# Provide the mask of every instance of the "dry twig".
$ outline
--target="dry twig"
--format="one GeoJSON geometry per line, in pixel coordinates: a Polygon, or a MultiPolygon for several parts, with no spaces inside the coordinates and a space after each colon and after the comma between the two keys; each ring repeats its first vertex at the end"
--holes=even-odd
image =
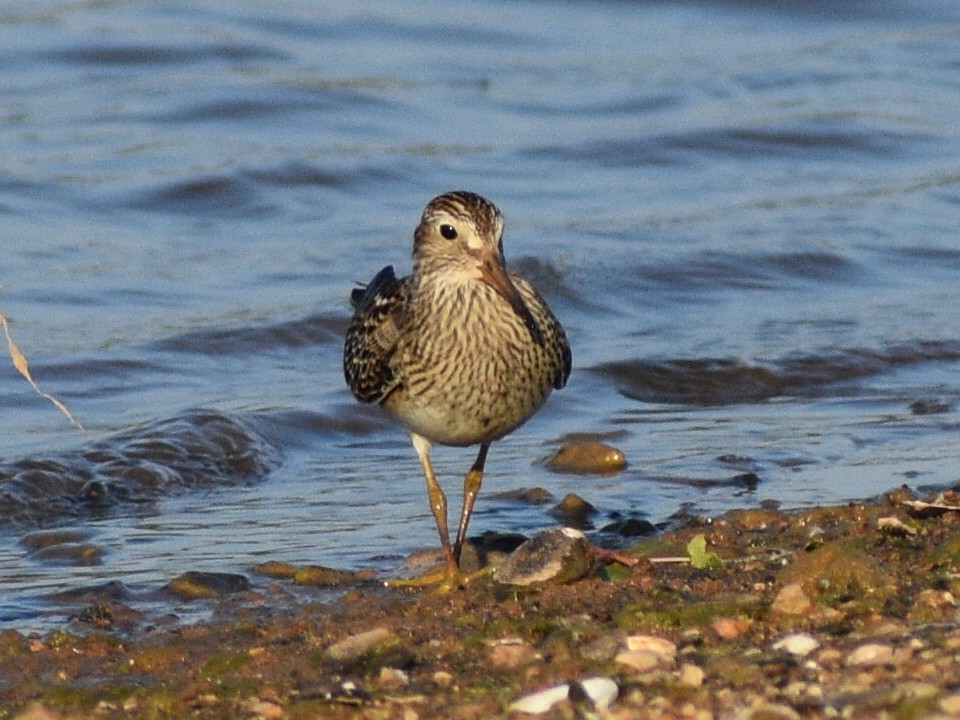
{"type": "Polygon", "coordinates": [[[0,312],[0,324],[2,324],[9,352],[15,368],[29,383],[37,393],[48,400],[64,414],[70,422],[82,432],[86,431],[63,403],[53,396],[40,390],[30,374],[27,359],[15,344],[11,336],[7,320],[4,315],[0,312]]]}

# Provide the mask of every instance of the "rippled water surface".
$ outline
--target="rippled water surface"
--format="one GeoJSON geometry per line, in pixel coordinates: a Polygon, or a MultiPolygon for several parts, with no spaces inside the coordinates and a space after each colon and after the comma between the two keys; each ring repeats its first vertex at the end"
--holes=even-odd
{"type": "MultiPolygon", "coordinates": [[[[557,498],[575,491],[599,508],[595,529],[627,516],[663,523],[680,511],[708,515],[774,498],[788,508],[868,497],[903,484],[929,489],[958,481],[960,197],[960,8],[951,2],[573,2],[383,3],[122,2],[39,2],[0,6],[0,307],[41,388],[63,399],[88,431],[82,435],[8,366],[0,380],[0,625],[32,629],[59,613],[49,594],[114,581],[142,595],[187,569],[243,571],[265,558],[390,572],[410,550],[437,545],[419,466],[407,437],[377,410],[354,403],[341,378],[341,355],[349,289],[389,263],[408,270],[411,234],[424,204],[441,191],[465,187],[490,197],[507,215],[507,260],[539,286],[566,327],[575,354],[571,382],[525,427],[493,447],[472,529],[529,532],[555,523],[548,509],[492,497],[498,491],[542,485],[557,498]],[[550,473],[542,462],[571,434],[594,434],[624,450],[630,466],[613,477],[579,477],[550,473]],[[92,554],[45,552],[31,537],[61,527],[92,554]],[[760,479],[755,486],[734,481],[748,471],[760,479]]],[[[436,462],[455,507],[472,451],[440,448],[436,462]]]]}

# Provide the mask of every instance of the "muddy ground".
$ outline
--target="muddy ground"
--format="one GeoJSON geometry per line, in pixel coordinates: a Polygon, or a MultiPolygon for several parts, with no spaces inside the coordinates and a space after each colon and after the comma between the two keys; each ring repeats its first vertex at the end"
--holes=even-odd
{"type": "Polygon", "coordinates": [[[937,507],[913,507],[910,491],[902,489],[875,503],[787,513],[771,508],[735,512],[711,521],[692,519],[682,529],[646,538],[626,550],[639,561],[633,567],[599,557],[586,577],[566,584],[517,589],[486,576],[452,592],[384,588],[374,577],[266,565],[233,583],[186,577],[178,592],[212,608],[212,617],[199,623],[145,616],[119,599],[95,598],[59,630],[41,638],[10,631],[0,634],[0,718],[270,718],[471,719],[527,716],[509,707],[519,698],[562,684],[568,695],[539,716],[547,718],[899,718],[960,717],[960,513],[949,508],[959,499],[948,492],[937,507]],[[593,702],[578,682],[595,676],[614,680],[618,696],[593,702]],[[722,562],[687,562],[689,541],[700,534],[722,562]]]}

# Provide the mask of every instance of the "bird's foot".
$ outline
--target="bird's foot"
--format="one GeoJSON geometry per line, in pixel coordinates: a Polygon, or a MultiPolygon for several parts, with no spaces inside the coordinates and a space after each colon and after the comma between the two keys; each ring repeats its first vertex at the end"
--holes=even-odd
{"type": "Polygon", "coordinates": [[[411,578],[396,578],[385,581],[385,585],[390,588],[405,588],[418,589],[431,587],[439,594],[444,594],[456,590],[465,588],[466,586],[492,574],[494,569],[488,566],[475,572],[464,574],[458,570],[452,570],[446,567],[441,567],[411,578]]]}

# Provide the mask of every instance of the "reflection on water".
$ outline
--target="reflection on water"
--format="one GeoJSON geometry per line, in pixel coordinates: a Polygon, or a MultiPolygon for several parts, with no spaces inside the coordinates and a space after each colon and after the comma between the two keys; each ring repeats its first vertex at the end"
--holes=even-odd
{"type": "MultiPolygon", "coordinates": [[[[0,583],[0,625],[43,628],[47,594],[115,582],[142,604],[169,578],[187,569],[242,571],[265,558],[390,572],[409,551],[437,544],[418,463],[407,438],[377,410],[353,403],[340,374],[349,289],[388,263],[405,273],[412,230],[427,199],[463,187],[489,196],[505,212],[507,260],[542,290],[569,333],[576,363],[570,382],[528,425],[492,448],[473,529],[527,532],[555,523],[549,508],[509,499],[516,488],[544,487],[557,499],[575,491],[601,510],[591,533],[626,519],[663,523],[679,512],[710,514],[772,498],[789,507],[866,497],[903,484],[933,487],[957,482],[955,439],[960,378],[960,321],[956,312],[958,168],[956,55],[960,10],[951,2],[858,3],[498,3],[321,7],[302,1],[267,7],[231,1],[218,4],[26,4],[0,10],[0,68],[8,69],[0,103],[0,225],[3,235],[0,306],[41,385],[67,403],[90,433],[81,436],[11,371],[0,376],[0,583]],[[582,433],[609,438],[628,458],[623,473],[595,478],[552,474],[544,464],[564,437],[582,433]],[[36,532],[67,532],[57,551],[38,546],[36,532]]],[[[435,461],[454,504],[471,452],[440,448],[435,461]]]]}

